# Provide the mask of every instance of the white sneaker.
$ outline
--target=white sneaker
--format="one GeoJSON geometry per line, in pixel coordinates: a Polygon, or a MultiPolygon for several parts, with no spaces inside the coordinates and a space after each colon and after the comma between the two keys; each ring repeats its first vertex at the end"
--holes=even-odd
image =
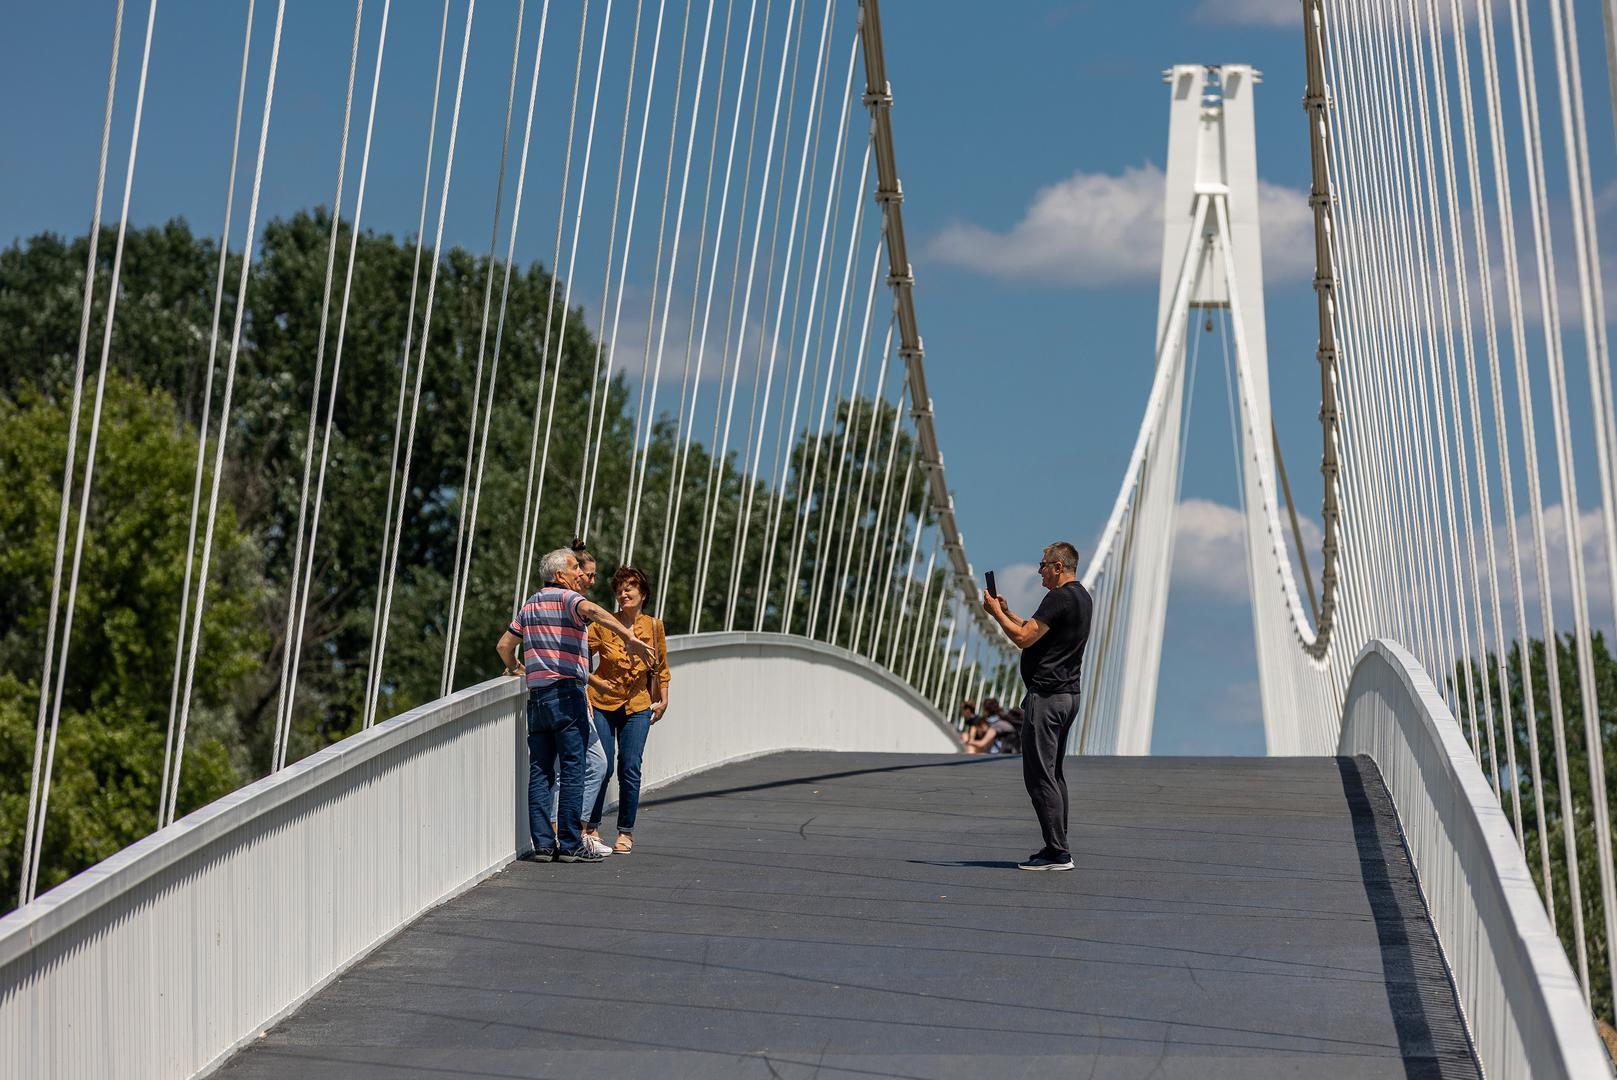
{"type": "Polygon", "coordinates": [[[584,836],[582,845],[588,850],[603,857],[613,855],[613,848],[600,840],[598,836],[584,836]]]}

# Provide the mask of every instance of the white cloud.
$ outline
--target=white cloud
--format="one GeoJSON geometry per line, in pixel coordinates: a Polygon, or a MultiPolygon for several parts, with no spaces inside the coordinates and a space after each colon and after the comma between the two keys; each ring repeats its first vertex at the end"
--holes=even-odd
{"type": "Polygon", "coordinates": [[[1312,280],[1315,269],[1313,210],[1309,207],[1306,192],[1258,179],[1258,198],[1265,280],[1312,280]]]}
{"type": "MultiPolygon", "coordinates": [[[[1242,512],[1238,508],[1203,499],[1187,499],[1177,507],[1171,585],[1175,595],[1198,601],[1244,606],[1250,604],[1242,512]]],[[[1588,509],[1577,515],[1575,526],[1582,557],[1592,624],[1597,629],[1612,630],[1617,620],[1610,593],[1604,535],[1599,509],[1588,509]]],[[[1560,503],[1544,507],[1546,557],[1556,626],[1562,633],[1573,629],[1570,553],[1560,503]]],[[[1510,563],[1509,530],[1502,521],[1492,526],[1497,572],[1491,576],[1486,573],[1484,537],[1479,533],[1475,540],[1476,555],[1485,575],[1478,595],[1488,639],[1492,641],[1491,593],[1495,579],[1499,583],[1507,639],[1516,638],[1515,602],[1510,563]]],[[[1517,518],[1516,533],[1529,636],[1542,637],[1536,555],[1531,516],[1524,513],[1517,518]]],[[[1449,566],[1450,604],[1456,587],[1464,585],[1467,622],[1473,619],[1471,594],[1474,586],[1464,540],[1459,543],[1460,567],[1449,566]]],[[[1318,523],[1301,515],[1299,523],[1317,586],[1323,530],[1318,523]]],[[[1306,592],[1287,523],[1282,521],[1295,580],[1306,608],[1306,592]]],[[[1448,562],[1448,541],[1443,539],[1440,557],[1448,562]]],[[[1006,569],[1003,580],[1010,580],[1011,568],[1006,569]]],[[[1014,568],[1033,572],[1032,566],[1014,568]]]]}
{"type": "MultiPolygon", "coordinates": [[[[624,373],[632,382],[638,382],[643,371],[659,370],[659,393],[672,389],[676,392],[683,379],[688,355],[694,360],[699,353],[702,364],[700,379],[703,384],[716,383],[723,374],[727,385],[731,370],[729,357],[741,355],[741,383],[748,383],[762,363],[767,363],[771,338],[765,337],[761,360],[758,340],[765,327],[755,312],[749,314],[745,335],[738,340],[734,326],[730,328],[730,350],[726,352],[725,310],[721,301],[715,301],[704,348],[701,336],[702,312],[698,309],[693,328],[688,297],[682,304],[677,292],[664,335],[660,293],[655,323],[653,323],[649,292],[632,285],[626,288],[616,347],[612,354],[613,370],[624,373]],[[659,342],[661,346],[661,364],[657,367],[659,342]]],[[[784,329],[776,362],[777,378],[787,361],[784,329]]],[[[602,321],[593,319],[596,328],[602,321]]]]}
{"type": "Polygon", "coordinates": [[[1301,6],[1294,0],[1202,0],[1191,14],[1195,21],[1208,24],[1300,28],[1302,24],[1301,6]]]}
{"type": "MultiPolygon", "coordinates": [[[[1600,511],[1592,509],[1577,514],[1575,527],[1582,557],[1591,618],[1596,628],[1612,628],[1613,620],[1605,546],[1600,511]]],[[[1561,503],[1544,507],[1545,554],[1556,626],[1564,632],[1573,628],[1571,561],[1561,503]]],[[[1530,513],[1517,516],[1516,529],[1524,599],[1530,636],[1542,636],[1542,616],[1540,612],[1536,546],[1530,513]]],[[[1515,603],[1509,555],[1509,530],[1502,522],[1493,527],[1496,565],[1507,637],[1515,638],[1515,603]]],[[[1485,621],[1491,627],[1491,580],[1484,580],[1480,593],[1485,621]]],[[[1480,536],[1476,542],[1479,562],[1484,559],[1486,552],[1480,536]]],[[[1462,545],[1461,559],[1467,559],[1462,545]]]]}
{"type": "MultiPolygon", "coordinates": [[[[1459,330],[1468,328],[1480,362],[1485,360],[1487,324],[1485,296],[1491,297],[1499,350],[1509,364],[1510,283],[1503,257],[1502,231],[1497,220],[1490,216],[1483,225],[1487,256],[1487,289],[1477,249],[1474,219],[1470,205],[1460,205],[1460,248],[1457,260],[1453,236],[1447,232],[1447,203],[1442,206],[1443,241],[1440,249],[1433,235],[1438,224],[1389,223],[1382,215],[1361,216],[1353,226],[1364,239],[1351,242],[1353,251],[1366,242],[1409,256],[1370,263],[1337,258],[1343,272],[1344,313],[1354,322],[1382,326],[1392,319],[1411,340],[1424,341],[1427,333],[1455,334],[1454,349],[1460,350],[1459,330]],[[1445,324],[1441,288],[1446,287],[1452,314],[1445,324]],[[1464,280],[1457,274],[1458,258],[1464,261],[1464,280]]],[[[1551,279],[1563,335],[1570,340],[1583,336],[1582,306],[1570,212],[1563,202],[1551,206],[1551,244],[1555,258],[1551,279]]],[[[1522,325],[1542,328],[1545,312],[1531,218],[1520,205],[1514,220],[1522,325]]],[[[1599,269],[1606,296],[1617,295],[1617,268],[1604,258],[1599,269]]],[[[1607,219],[1617,205],[1617,192],[1597,194],[1596,206],[1607,219]]],[[[1340,209],[1337,221],[1345,250],[1351,235],[1340,209]]],[[[1539,335],[1529,335],[1528,348],[1539,349],[1539,335]]],[[[1364,330],[1357,338],[1366,341],[1372,334],[1364,330]]]]}
{"type": "Polygon", "coordinates": [[[1039,578],[1037,566],[1031,563],[1017,563],[996,569],[996,589],[1006,600],[1012,611],[1024,617],[1032,616],[1046,593],[1039,578]]]}
{"type": "MultiPolygon", "coordinates": [[[[1070,177],[1039,190],[1019,221],[1003,234],[968,222],[947,226],[929,245],[930,257],[1006,279],[1088,286],[1150,283],[1160,276],[1165,174],[1155,164],[1146,164],[1115,174],[1076,172],[1070,177]]],[[[1304,192],[1260,180],[1258,192],[1266,278],[1292,278],[1313,272],[1312,219],[1304,192]]]]}
{"type": "Polygon", "coordinates": [[[1176,509],[1171,588],[1190,590],[1203,599],[1245,604],[1250,602],[1244,536],[1244,518],[1238,509],[1202,499],[1186,499],[1176,509]]]}
{"type": "MultiPolygon", "coordinates": [[[[1301,29],[1303,16],[1300,4],[1292,0],[1201,0],[1191,14],[1194,21],[1205,24],[1301,29]]],[[[1385,18],[1402,18],[1420,26],[1428,25],[1425,7],[1396,10],[1385,18]]],[[[1453,19],[1447,0],[1440,0],[1437,9],[1437,20],[1446,27],[1453,19]]],[[[1476,8],[1476,0],[1460,0],[1461,17],[1470,20],[1476,8]]],[[[1383,18],[1373,13],[1361,15],[1369,19],[1383,18]]],[[[1496,0],[1496,7],[1502,4],[1496,0]]]]}
{"type": "MultiPolygon", "coordinates": [[[[1175,539],[1171,587],[1188,589],[1196,599],[1244,605],[1250,604],[1244,531],[1244,517],[1238,508],[1202,499],[1186,499],[1176,508],[1175,539]]],[[[1310,560],[1310,569],[1318,578],[1322,528],[1308,517],[1299,514],[1299,525],[1310,560]]],[[[1286,549],[1301,598],[1306,606],[1307,591],[1297,562],[1288,522],[1282,521],[1287,541],[1286,549]]]]}

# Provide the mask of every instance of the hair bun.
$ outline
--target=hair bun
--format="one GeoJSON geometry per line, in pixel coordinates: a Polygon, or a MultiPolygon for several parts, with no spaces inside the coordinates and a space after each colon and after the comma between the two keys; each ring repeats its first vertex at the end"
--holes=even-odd
{"type": "Polygon", "coordinates": [[[581,537],[574,536],[571,542],[570,547],[573,551],[578,552],[585,550],[585,543],[581,537]]]}

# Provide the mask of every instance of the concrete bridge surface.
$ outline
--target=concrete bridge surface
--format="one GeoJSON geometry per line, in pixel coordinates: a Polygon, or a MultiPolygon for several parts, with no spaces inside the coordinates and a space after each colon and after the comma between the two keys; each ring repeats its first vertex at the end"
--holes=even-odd
{"type": "Polygon", "coordinates": [[[596,865],[516,864],[418,919],[226,1063],[218,1077],[585,1077],[590,1078],[1147,1077],[1481,1077],[1385,791],[1369,759],[1069,758],[1075,872],[1021,873],[1014,864],[1040,844],[1021,785],[1020,759],[802,752],[773,755],[719,768],[654,792],[643,802],[636,853],[596,865]]]}

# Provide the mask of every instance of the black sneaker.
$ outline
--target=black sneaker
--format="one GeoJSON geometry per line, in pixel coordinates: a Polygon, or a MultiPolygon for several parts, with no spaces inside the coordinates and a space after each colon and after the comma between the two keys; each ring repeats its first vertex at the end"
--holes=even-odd
{"type": "Polygon", "coordinates": [[[586,847],[582,847],[573,851],[558,851],[554,861],[566,863],[599,863],[604,861],[604,856],[593,850],[586,847]]]}
{"type": "Polygon", "coordinates": [[[557,853],[556,848],[538,848],[518,856],[518,860],[538,863],[554,861],[557,853]]]}
{"type": "Polygon", "coordinates": [[[1053,855],[1046,850],[1042,850],[1018,865],[1020,869],[1031,871],[1066,871],[1075,869],[1070,854],[1053,855]]]}

